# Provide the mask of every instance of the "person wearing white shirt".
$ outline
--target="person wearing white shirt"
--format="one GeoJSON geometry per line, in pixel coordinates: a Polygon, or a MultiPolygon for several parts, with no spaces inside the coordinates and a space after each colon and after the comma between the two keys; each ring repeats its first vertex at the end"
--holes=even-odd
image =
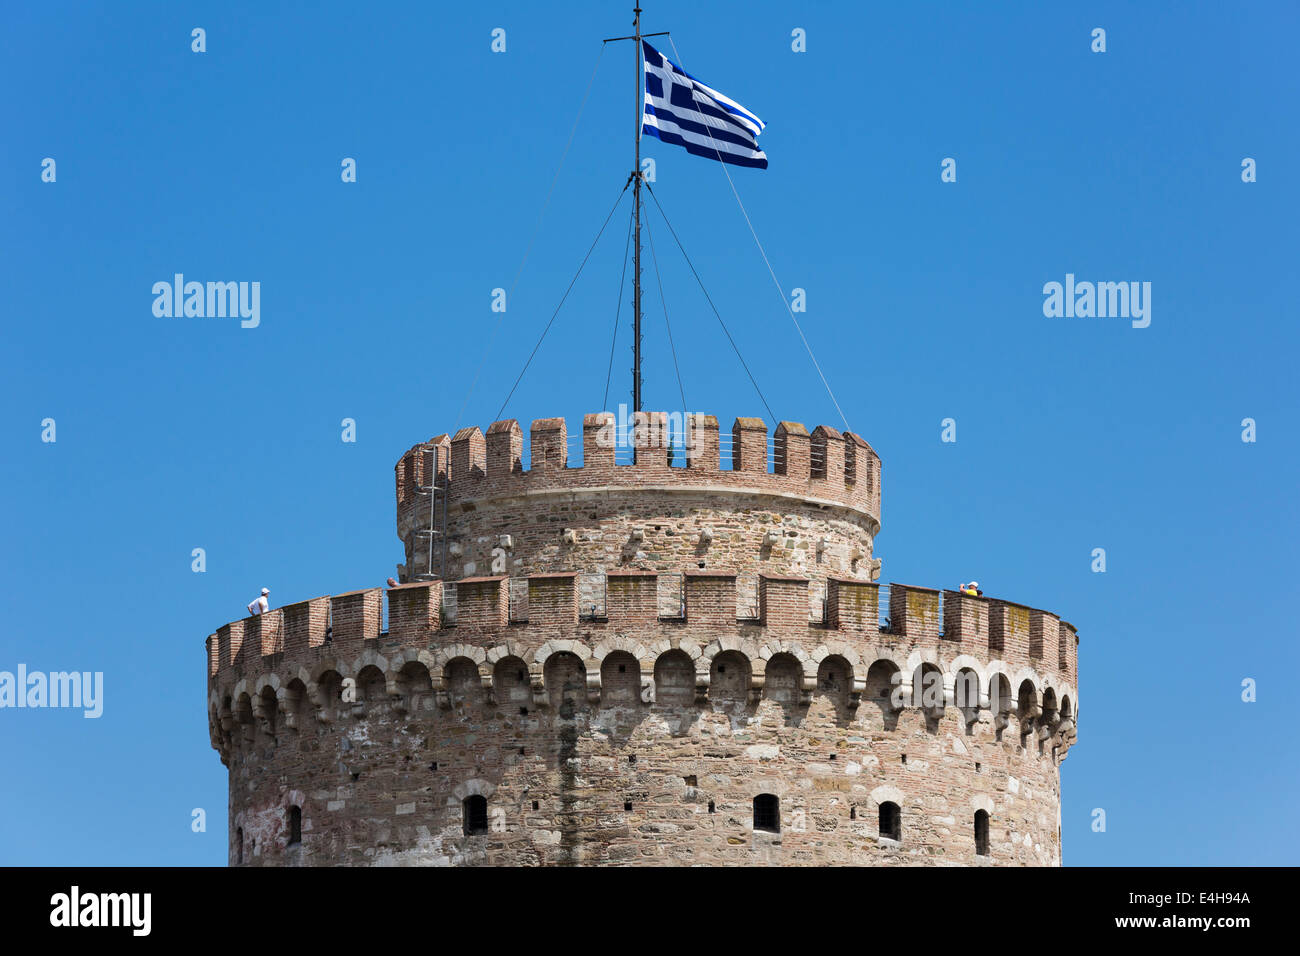
{"type": "Polygon", "coordinates": [[[261,596],[248,604],[247,607],[250,615],[259,615],[265,613],[269,610],[269,600],[268,602],[269,589],[263,588],[261,591],[261,596]]]}

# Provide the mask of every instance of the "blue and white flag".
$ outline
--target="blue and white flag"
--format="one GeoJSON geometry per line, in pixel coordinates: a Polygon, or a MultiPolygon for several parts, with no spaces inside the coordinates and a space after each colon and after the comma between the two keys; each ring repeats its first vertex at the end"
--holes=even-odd
{"type": "Polygon", "coordinates": [[[643,40],[645,95],[642,133],[657,137],[663,142],[683,146],[690,153],[730,164],[767,169],[767,157],[758,147],[756,138],[766,126],[758,117],[733,100],[696,79],[643,40]]]}

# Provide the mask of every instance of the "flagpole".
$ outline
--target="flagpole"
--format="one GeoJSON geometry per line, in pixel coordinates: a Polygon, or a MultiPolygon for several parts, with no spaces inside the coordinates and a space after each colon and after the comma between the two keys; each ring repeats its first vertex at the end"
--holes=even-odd
{"type": "Polygon", "coordinates": [[[641,68],[642,60],[640,25],[641,8],[637,5],[634,9],[634,68],[636,95],[636,106],[634,188],[635,241],[634,254],[634,331],[633,412],[639,412],[642,408],[641,381],[641,330],[642,308],[641,271],[641,206],[640,139],[642,120],[641,68]]]}
{"type": "Polygon", "coordinates": [[[640,139],[642,127],[643,99],[642,74],[642,37],[669,36],[667,31],[642,35],[640,31],[640,19],[641,9],[638,5],[634,10],[634,35],[604,39],[604,43],[634,39],[634,61],[636,93],[635,162],[631,177],[634,188],[635,240],[634,263],[634,332],[633,399],[633,411],[642,410],[641,347],[642,292],[641,287],[641,193],[642,179],[640,169],[640,139]]]}

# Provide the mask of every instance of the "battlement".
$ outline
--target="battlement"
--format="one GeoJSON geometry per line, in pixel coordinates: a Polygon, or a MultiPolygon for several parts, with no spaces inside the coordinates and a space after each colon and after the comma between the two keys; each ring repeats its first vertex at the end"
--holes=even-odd
{"type": "MultiPolygon", "coordinates": [[[[842,663],[844,686],[861,695],[871,681],[871,668],[883,656],[894,662],[895,673],[910,672],[925,662],[978,669],[986,706],[995,674],[1003,675],[1002,695],[1015,695],[1029,674],[1036,698],[1024,706],[1042,706],[1044,692],[1056,687],[1055,696],[1075,698],[1078,636],[1073,626],[1052,613],[1002,600],[898,584],[889,586],[884,617],[877,583],[830,578],[821,619],[815,619],[806,578],[765,576],[759,579],[758,618],[738,617],[736,574],[705,572],[675,576],[633,571],[608,574],[604,614],[584,615],[579,605],[577,573],[531,575],[523,580],[497,576],[404,584],[387,590],[388,630],[381,630],[382,590],[377,588],[308,600],[224,625],[208,639],[208,678],[213,689],[241,686],[277,668],[312,670],[321,661],[353,661],[382,653],[386,659],[449,661],[463,657],[479,666],[491,661],[490,648],[506,647],[543,680],[540,668],[551,653],[578,649],[581,660],[591,658],[590,648],[639,648],[638,668],[653,676],[656,655],[682,649],[695,662],[734,650],[762,684],[764,661],[783,653],[800,662],[808,690],[817,679],[819,664],[832,657],[842,663]],[[663,586],[680,588],[679,614],[661,614],[663,586]]],[[[601,676],[598,666],[589,679],[598,686],[601,676]]],[[[700,672],[701,686],[709,684],[709,674],[700,672]]],[[[491,666],[482,675],[490,683],[491,666]]]]}
{"type": "Polygon", "coordinates": [[[575,488],[699,487],[796,497],[850,509],[880,520],[880,458],[861,436],[822,425],[810,431],[797,422],[780,422],[770,437],[762,418],[737,418],[729,435],[720,434],[716,416],[642,411],[621,424],[611,412],[585,415],[580,436],[570,436],[563,418],[535,419],[529,429],[530,468],[523,468],[524,433],[517,419],[494,422],[485,433],[475,426],[463,428],[450,438],[442,434],[407,451],[394,467],[398,512],[413,504],[435,479],[446,482],[451,503],[575,488]],[[581,464],[572,464],[581,449],[581,464]]]}

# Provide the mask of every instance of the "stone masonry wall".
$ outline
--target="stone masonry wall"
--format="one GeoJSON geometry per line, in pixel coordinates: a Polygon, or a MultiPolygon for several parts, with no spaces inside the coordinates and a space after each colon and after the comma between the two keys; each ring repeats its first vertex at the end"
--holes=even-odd
{"type": "Polygon", "coordinates": [[[447,496],[445,555],[435,547],[432,571],[448,580],[479,575],[580,571],[599,573],[624,568],[676,572],[699,569],[808,576],[822,582],[832,574],[871,580],[880,573],[873,559],[873,537],[879,527],[879,459],[862,439],[820,426],[810,435],[798,423],[781,423],[775,433],[770,471],[766,430],[758,419],[738,419],[730,454],[721,455],[716,418],[696,415],[694,456],[678,454],[679,467],[670,467],[665,449],[647,444],[666,435],[660,430],[643,439],[634,434],[635,463],[615,464],[615,450],[604,445],[613,416],[588,415],[584,426],[582,466],[569,467],[565,421],[544,418],[532,423],[532,468],[522,469],[523,433],[515,420],[493,423],[485,436],[476,428],[462,429],[453,440],[441,436],[408,451],[396,465],[397,529],[406,553],[399,575],[404,582],[429,574],[430,495],[419,492],[437,475],[447,496]],[[846,448],[856,450],[852,481],[845,463],[846,448]],[[734,467],[720,469],[723,458],[734,467]]]}
{"type": "Polygon", "coordinates": [[[767,577],[760,581],[762,621],[735,620],[733,575],[705,573],[686,579],[686,617],[661,621],[645,574],[610,577],[611,619],[579,621],[574,574],[530,578],[528,622],[508,623],[508,578],[459,582],[460,625],[439,628],[440,583],[405,585],[389,591],[389,632],[380,633],[366,592],[307,602],[227,626],[209,639],[209,708],[213,743],[230,769],[230,863],[237,865],[405,864],[1025,864],[1059,864],[1059,766],[1075,737],[1074,630],[1051,614],[1024,607],[1040,636],[1054,628],[1064,660],[1005,633],[988,600],[955,595],[936,592],[894,584],[897,609],[889,631],[878,630],[875,585],[831,579],[829,626],[811,626],[799,617],[806,580],[767,577]],[[754,828],[754,799],[764,793],[779,798],[779,833],[754,828]],[[351,610],[327,646],[319,625],[322,600],[351,610]],[[880,806],[888,801],[900,807],[901,840],[880,836],[880,806]],[[467,801],[484,797],[486,833],[465,833],[467,801]],[[975,812],[989,814],[988,853],[975,854],[975,812]],[[292,807],[301,814],[301,840],[289,842],[292,807]]]}

